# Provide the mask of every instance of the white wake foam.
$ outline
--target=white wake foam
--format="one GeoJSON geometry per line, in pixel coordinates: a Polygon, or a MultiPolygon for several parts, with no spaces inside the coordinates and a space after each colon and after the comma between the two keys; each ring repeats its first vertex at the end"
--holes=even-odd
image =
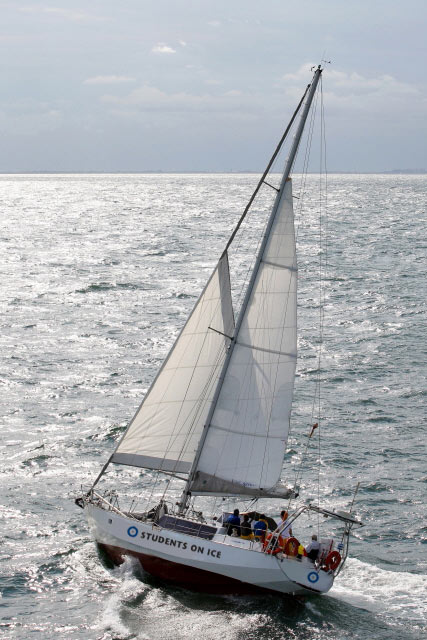
{"type": "Polygon", "coordinates": [[[136,638],[139,640],[150,640],[142,631],[135,634],[123,618],[123,609],[126,602],[135,598],[142,594],[147,588],[142,582],[135,577],[135,565],[136,561],[131,558],[127,557],[122,565],[114,569],[113,573],[116,580],[114,587],[114,593],[106,600],[103,611],[98,622],[97,627],[104,633],[103,640],[108,640],[113,637],[116,640],[132,640],[136,638]]]}
{"type": "Polygon", "coordinates": [[[343,572],[336,581],[329,595],[357,606],[362,607],[380,614],[385,613],[395,619],[401,618],[408,622],[418,625],[427,624],[427,576],[408,572],[400,572],[382,569],[356,559],[349,559],[343,572]]]}
{"type": "MultiPolygon", "coordinates": [[[[193,637],[205,640],[216,640],[220,637],[230,640],[237,640],[249,628],[256,628],[261,625],[265,625],[268,620],[268,615],[249,613],[245,610],[224,612],[221,606],[217,611],[215,605],[211,606],[207,599],[207,608],[193,606],[193,602],[187,602],[187,596],[180,597],[180,592],[172,593],[165,589],[146,585],[136,577],[140,569],[131,558],[126,558],[125,563],[112,571],[117,580],[113,594],[107,598],[96,628],[102,633],[101,640],[168,640],[186,640],[193,637]],[[133,608],[132,603],[139,596],[146,596],[133,608]]],[[[236,605],[242,601],[237,599],[236,605]]]]}

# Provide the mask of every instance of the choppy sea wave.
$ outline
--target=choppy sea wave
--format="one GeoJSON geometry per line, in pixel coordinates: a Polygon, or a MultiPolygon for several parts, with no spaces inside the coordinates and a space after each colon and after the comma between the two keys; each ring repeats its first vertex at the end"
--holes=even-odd
{"type": "MultiPolygon", "coordinates": [[[[303,602],[276,597],[240,598],[205,596],[159,584],[130,562],[113,570],[100,558],[72,496],[92,482],[123,431],[202,288],[257,179],[251,175],[152,175],[0,176],[3,215],[0,230],[2,252],[0,298],[2,312],[0,390],[3,408],[1,454],[0,636],[7,638],[159,639],[198,637],[242,640],[294,638],[418,640],[427,629],[426,582],[425,445],[426,355],[425,327],[426,176],[337,175],[328,177],[328,219],[324,218],[325,318],[321,371],[322,421],[320,472],[317,463],[318,450],[310,450],[303,462],[302,498],[317,498],[319,480],[323,505],[347,508],[358,481],[357,511],[366,524],[353,539],[349,561],[328,596],[303,602]]],[[[291,436],[284,466],[284,476],[292,481],[302,457],[304,439],[310,422],[317,371],[316,350],[318,335],[318,185],[309,175],[304,209],[298,214],[299,282],[299,360],[291,436]]],[[[131,487],[135,480],[130,470],[113,469],[109,481],[131,487]]],[[[152,472],[142,473],[138,488],[143,494],[152,490],[152,472]]],[[[262,228],[261,214],[246,231],[255,242],[262,228]]],[[[237,280],[244,280],[246,265],[236,266],[237,280]]]]}

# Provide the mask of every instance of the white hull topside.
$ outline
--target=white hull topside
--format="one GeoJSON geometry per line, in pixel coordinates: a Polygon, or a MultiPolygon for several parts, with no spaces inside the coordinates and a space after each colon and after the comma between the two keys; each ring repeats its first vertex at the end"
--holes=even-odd
{"type": "Polygon", "coordinates": [[[211,582],[217,586],[216,591],[221,591],[221,584],[224,583],[224,592],[230,592],[231,584],[251,587],[257,590],[266,590],[286,594],[304,594],[325,593],[333,586],[334,574],[317,568],[308,558],[297,559],[285,556],[281,553],[276,556],[261,552],[261,545],[222,534],[215,535],[212,540],[205,539],[163,528],[155,524],[145,522],[87,503],[85,508],[89,524],[95,539],[116,561],[126,555],[137,557],[145,570],[154,575],[177,582],[184,586],[194,586],[195,576],[201,591],[208,590],[211,582]],[[201,577],[207,584],[199,583],[201,577]]]}

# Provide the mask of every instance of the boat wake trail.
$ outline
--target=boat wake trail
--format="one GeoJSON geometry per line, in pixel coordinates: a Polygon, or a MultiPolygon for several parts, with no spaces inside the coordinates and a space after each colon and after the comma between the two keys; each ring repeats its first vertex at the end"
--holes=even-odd
{"type": "Polygon", "coordinates": [[[112,571],[117,584],[113,594],[107,599],[97,627],[102,634],[102,640],[170,640],[172,627],[174,640],[186,640],[190,637],[201,637],[205,640],[215,640],[219,637],[225,637],[229,640],[237,640],[249,628],[256,629],[268,622],[268,614],[249,612],[260,599],[223,597],[195,594],[185,590],[172,588],[159,585],[150,577],[143,573],[138,562],[131,558],[127,557],[124,564],[112,571]]]}
{"type": "Polygon", "coordinates": [[[103,610],[97,625],[98,630],[103,633],[102,640],[108,640],[112,639],[119,640],[131,640],[135,638],[139,640],[150,640],[148,636],[141,630],[141,623],[140,616],[136,611],[132,617],[132,610],[136,610],[137,606],[141,604],[149,588],[138,577],[140,571],[138,562],[128,556],[123,564],[112,571],[116,584],[112,595],[106,599],[103,610]],[[132,622],[136,615],[138,615],[139,621],[139,630],[135,633],[132,629],[132,622]]]}
{"type": "Polygon", "coordinates": [[[356,559],[349,559],[345,570],[330,592],[330,597],[334,597],[354,606],[364,608],[381,616],[386,615],[390,623],[390,617],[394,622],[408,625],[408,621],[412,622],[413,628],[421,630],[427,628],[427,603],[425,595],[427,591],[427,576],[413,573],[392,571],[383,569],[356,559]]]}

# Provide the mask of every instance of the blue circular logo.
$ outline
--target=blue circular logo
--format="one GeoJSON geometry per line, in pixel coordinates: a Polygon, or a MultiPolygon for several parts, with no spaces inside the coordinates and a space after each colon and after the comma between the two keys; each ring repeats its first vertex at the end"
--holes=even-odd
{"type": "Polygon", "coordinates": [[[307,575],[307,578],[310,583],[316,583],[319,579],[319,575],[317,572],[313,571],[307,575]]]}
{"type": "Polygon", "coordinates": [[[138,535],[138,529],[134,526],[130,526],[127,531],[127,532],[129,536],[134,538],[135,537],[138,535]]]}

